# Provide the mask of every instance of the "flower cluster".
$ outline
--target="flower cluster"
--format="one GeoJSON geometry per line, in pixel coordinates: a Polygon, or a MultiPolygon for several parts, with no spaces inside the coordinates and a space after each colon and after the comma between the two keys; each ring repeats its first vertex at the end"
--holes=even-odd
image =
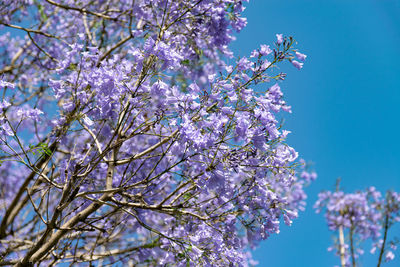
{"type": "Polygon", "coordinates": [[[330,230],[339,232],[339,238],[329,250],[336,249],[336,254],[344,259],[349,267],[351,262],[354,265],[357,258],[364,253],[363,248],[356,246],[365,240],[370,239],[374,241],[373,246],[370,252],[374,254],[377,249],[379,250],[378,267],[381,263],[384,255],[386,261],[394,259],[394,251],[396,248],[395,239],[389,241],[388,236],[388,230],[395,223],[400,221],[400,194],[390,191],[386,192],[386,197],[382,197],[381,193],[371,186],[367,190],[349,194],[339,191],[333,192],[327,191],[319,194],[319,198],[314,207],[317,213],[325,210],[325,217],[330,230]],[[340,240],[346,233],[348,240],[340,240]]]}
{"type": "Polygon", "coordinates": [[[244,8],[240,0],[214,0],[66,1],[16,1],[0,10],[0,26],[22,31],[27,36],[23,38],[7,34],[0,36],[1,111],[0,124],[0,219],[0,258],[10,264],[25,266],[29,263],[53,265],[61,263],[82,264],[97,262],[152,266],[248,266],[253,263],[249,249],[280,230],[281,220],[289,226],[305,206],[304,187],[316,178],[316,174],[302,169],[302,162],[297,161],[298,153],[285,142],[288,130],[283,130],[276,115],[282,111],[291,112],[291,107],[284,101],[281,85],[285,73],[274,73],[276,65],[288,60],[299,70],[306,56],[295,49],[293,38],[278,35],[274,45],[262,45],[248,56],[235,60],[227,45],[233,40],[233,31],[240,31],[247,23],[241,15],[244,8]]]}

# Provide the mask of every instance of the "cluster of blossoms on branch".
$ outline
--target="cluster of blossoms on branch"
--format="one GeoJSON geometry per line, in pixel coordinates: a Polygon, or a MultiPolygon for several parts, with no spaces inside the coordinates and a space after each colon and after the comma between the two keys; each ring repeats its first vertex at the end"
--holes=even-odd
{"type": "Polygon", "coordinates": [[[289,131],[283,129],[275,114],[281,111],[291,112],[284,99],[279,83],[286,75],[276,71],[277,64],[288,60],[299,70],[306,56],[293,48],[294,39],[278,34],[274,46],[262,45],[247,57],[236,58],[227,46],[234,38],[232,34],[246,26],[246,20],[240,16],[244,8],[240,0],[110,0],[90,1],[86,0],[32,1],[9,1],[0,7],[0,89],[2,93],[0,101],[0,263],[21,266],[34,265],[53,266],[61,263],[80,264],[117,264],[128,266],[245,266],[254,264],[249,249],[280,230],[280,220],[290,225],[304,207],[306,197],[303,188],[317,177],[314,173],[302,172],[297,152],[284,142],[289,131]]]}
{"type": "Polygon", "coordinates": [[[341,259],[341,266],[356,266],[357,260],[364,252],[362,248],[362,243],[368,240],[372,240],[372,246],[370,253],[374,254],[378,252],[377,266],[379,267],[384,261],[390,261],[394,259],[394,251],[396,250],[398,241],[397,238],[390,239],[388,235],[390,229],[396,223],[400,221],[400,194],[392,191],[387,191],[384,197],[373,186],[363,191],[346,194],[342,191],[331,192],[329,191],[319,193],[319,198],[314,207],[318,213],[325,210],[325,217],[330,230],[338,233],[338,239],[335,239],[335,243],[327,250],[334,250],[341,259]]]}

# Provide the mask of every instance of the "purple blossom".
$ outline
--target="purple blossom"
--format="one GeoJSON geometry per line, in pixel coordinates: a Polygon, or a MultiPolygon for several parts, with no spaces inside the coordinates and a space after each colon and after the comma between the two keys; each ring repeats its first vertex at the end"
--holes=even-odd
{"type": "Polygon", "coordinates": [[[87,116],[85,116],[87,115],[83,116],[83,122],[88,126],[93,126],[94,122],[87,116]]]}
{"type": "Polygon", "coordinates": [[[0,109],[3,109],[9,107],[11,105],[8,101],[4,99],[1,103],[0,101],[0,109]]]}
{"type": "Polygon", "coordinates": [[[0,80],[0,87],[9,87],[13,89],[15,88],[15,85],[13,83],[7,82],[3,80],[0,80]]]}
{"type": "Polygon", "coordinates": [[[276,34],[277,42],[278,46],[279,45],[283,43],[283,34],[276,34]]]}
{"type": "Polygon", "coordinates": [[[311,173],[304,171],[303,171],[300,176],[303,179],[308,182],[310,182],[314,181],[317,177],[317,176],[316,172],[311,172],[311,173]]]}
{"type": "Polygon", "coordinates": [[[25,107],[27,108],[22,108],[18,109],[16,113],[19,118],[22,119],[32,119],[36,121],[38,121],[41,114],[44,112],[36,108],[33,109],[29,107],[25,107]]]}
{"type": "Polygon", "coordinates": [[[297,68],[299,70],[303,67],[303,63],[301,63],[295,60],[292,61],[293,66],[297,68]]]}
{"type": "Polygon", "coordinates": [[[389,261],[393,260],[395,257],[395,256],[392,251],[387,251],[385,255],[385,260],[386,262],[389,261]]]}
{"type": "MultiPolygon", "coordinates": [[[[266,56],[272,53],[272,49],[270,49],[269,45],[261,45],[260,52],[260,53],[262,56],[266,56]]],[[[283,36],[279,37],[282,38],[282,37],[283,36]]]]}
{"type": "Polygon", "coordinates": [[[237,63],[237,67],[239,71],[245,71],[251,69],[251,67],[254,64],[245,57],[241,58],[237,63]]]}
{"type": "Polygon", "coordinates": [[[304,54],[297,52],[295,53],[297,58],[302,61],[304,61],[305,60],[307,56],[304,54]]]}
{"type": "Polygon", "coordinates": [[[5,134],[9,136],[14,136],[14,132],[12,130],[10,126],[7,122],[6,122],[1,125],[3,126],[1,126],[5,134]]]}

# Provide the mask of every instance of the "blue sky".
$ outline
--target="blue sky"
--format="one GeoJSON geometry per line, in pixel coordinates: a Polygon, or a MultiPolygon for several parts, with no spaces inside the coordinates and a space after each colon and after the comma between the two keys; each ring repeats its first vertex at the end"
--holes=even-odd
{"type": "MultiPolygon", "coordinates": [[[[276,32],[291,35],[297,40],[299,50],[308,55],[304,68],[300,71],[288,64],[281,65],[281,71],[288,73],[288,77],[281,85],[287,101],[292,107],[293,113],[286,116],[285,128],[293,132],[287,142],[297,150],[302,158],[313,161],[319,176],[317,181],[306,190],[309,197],[307,209],[291,227],[283,227],[280,234],[272,237],[253,253],[262,266],[285,267],[297,267],[330,266],[339,265],[338,259],[326,249],[331,243],[332,232],[330,233],[321,214],[315,214],[312,205],[316,201],[318,192],[333,189],[337,176],[342,178],[341,187],[349,193],[372,185],[383,191],[390,189],[400,191],[400,26],[400,0],[267,0],[257,1],[251,0],[244,14],[248,19],[248,25],[237,37],[237,41],[231,46],[237,55],[247,55],[261,44],[270,44],[274,41],[276,32]]],[[[377,255],[366,254],[362,256],[361,267],[376,266],[377,255]]],[[[383,265],[389,267],[400,266],[400,255],[396,255],[394,262],[383,265]]],[[[399,227],[396,233],[400,236],[399,227]]]]}

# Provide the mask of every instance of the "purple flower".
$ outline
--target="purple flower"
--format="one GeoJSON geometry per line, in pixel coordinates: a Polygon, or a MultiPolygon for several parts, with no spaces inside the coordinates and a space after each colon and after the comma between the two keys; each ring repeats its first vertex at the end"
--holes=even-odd
{"type": "Polygon", "coordinates": [[[6,100],[2,100],[4,101],[0,102],[0,109],[6,108],[10,106],[11,104],[6,100]]]}
{"type": "Polygon", "coordinates": [[[313,181],[317,178],[317,174],[314,172],[308,173],[310,172],[303,171],[301,174],[301,178],[308,182],[313,181]]]}
{"type": "Polygon", "coordinates": [[[261,55],[263,56],[270,55],[268,54],[272,53],[272,49],[270,49],[269,45],[261,45],[260,52],[261,55]]]}
{"type": "Polygon", "coordinates": [[[82,119],[85,124],[85,125],[89,126],[93,126],[94,122],[86,115],[84,115],[82,119]]]}
{"type": "Polygon", "coordinates": [[[277,42],[278,46],[279,45],[283,43],[283,34],[276,34],[277,42]]]}
{"type": "Polygon", "coordinates": [[[259,51],[255,50],[254,49],[250,55],[250,58],[258,57],[260,55],[259,51]]]}
{"type": "Polygon", "coordinates": [[[15,87],[15,85],[9,82],[8,82],[1,80],[0,81],[0,87],[9,87],[14,89],[15,87]]]}
{"type": "Polygon", "coordinates": [[[251,67],[254,64],[245,57],[241,58],[237,63],[237,67],[239,71],[245,71],[251,69],[251,67]]]}
{"type": "Polygon", "coordinates": [[[3,122],[2,128],[7,135],[10,136],[14,136],[14,132],[12,130],[10,126],[6,121],[4,124],[3,122]]]}
{"type": "Polygon", "coordinates": [[[20,119],[32,119],[36,121],[39,120],[39,116],[44,113],[42,111],[36,108],[33,109],[29,107],[24,107],[26,108],[19,108],[16,113],[19,118],[20,116],[20,119]]]}
{"type": "Polygon", "coordinates": [[[307,56],[304,54],[297,52],[295,53],[297,58],[302,61],[304,61],[305,60],[307,56]]]}
{"type": "Polygon", "coordinates": [[[299,70],[303,67],[303,63],[301,63],[295,60],[292,61],[293,66],[294,66],[299,70]]]}
{"type": "Polygon", "coordinates": [[[389,251],[386,252],[385,256],[385,260],[386,262],[389,261],[393,260],[395,257],[394,253],[393,252],[389,250],[389,251]]]}
{"type": "Polygon", "coordinates": [[[145,52],[148,54],[154,53],[153,52],[155,47],[155,43],[154,38],[153,40],[150,36],[146,41],[143,48],[144,48],[145,52]]]}

